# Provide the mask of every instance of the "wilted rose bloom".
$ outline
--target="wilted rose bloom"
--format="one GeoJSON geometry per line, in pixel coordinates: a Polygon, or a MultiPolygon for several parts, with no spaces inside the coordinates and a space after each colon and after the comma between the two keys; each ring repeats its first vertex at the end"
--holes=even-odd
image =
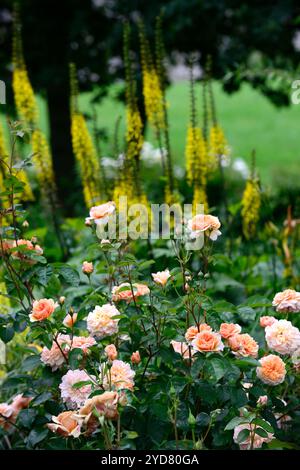
{"type": "Polygon", "coordinates": [[[220,326],[220,332],[221,336],[225,339],[228,339],[233,336],[240,333],[241,331],[241,326],[237,324],[229,323],[222,323],[220,326]]]}
{"type": "MultiPolygon", "coordinates": [[[[16,248],[20,246],[25,246],[27,250],[32,251],[36,251],[34,252],[38,255],[42,255],[43,251],[41,247],[37,244],[33,244],[32,241],[24,239],[20,239],[12,242],[11,248],[16,248]]],[[[12,256],[17,259],[19,259],[26,262],[30,264],[34,264],[35,260],[30,258],[26,255],[26,251],[17,251],[17,250],[12,252],[12,256]]]]}
{"type": "Polygon", "coordinates": [[[89,212],[90,217],[86,218],[86,223],[93,221],[97,224],[99,224],[103,225],[107,224],[110,217],[115,211],[116,207],[114,202],[111,201],[107,202],[107,203],[92,207],[89,212]]]}
{"type": "Polygon", "coordinates": [[[12,400],[11,404],[5,403],[0,403],[0,426],[5,430],[9,430],[13,429],[13,425],[16,421],[18,415],[21,410],[27,408],[33,397],[25,397],[21,394],[17,394],[12,400]]]}
{"type": "Polygon", "coordinates": [[[167,269],[163,271],[158,271],[157,273],[153,273],[151,274],[153,279],[156,284],[161,284],[159,285],[165,286],[168,280],[171,276],[169,269],[167,269]]]}
{"type": "Polygon", "coordinates": [[[264,406],[266,406],[268,402],[268,397],[267,395],[263,395],[259,397],[257,401],[257,405],[264,406]]]}
{"type": "Polygon", "coordinates": [[[269,348],[281,354],[291,354],[300,347],[300,332],[298,328],[294,327],[290,321],[284,320],[276,320],[272,325],[265,328],[265,337],[269,348]]]}
{"type": "Polygon", "coordinates": [[[72,340],[71,341],[71,349],[73,349],[78,348],[82,350],[84,354],[87,354],[88,352],[88,348],[89,348],[95,345],[96,343],[95,339],[89,336],[90,337],[78,336],[73,336],[72,340]]]}
{"type": "Polygon", "coordinates": [[[75,438],[79,437],[81,430],[80,426],[74,416],[74,411],[66,411],[61,413],[57,416],[52,416],[53,423],[48,423],[47,426],[51,431],[56,433],[64,437],[69,437],[71,436],[75,438]]]}
{"type": "Polygon", "coordinates": [[[228,342],[231,349],[236,356],[245,357],[249,356],[254,358],[257,357],[259,347],[257,342],[248,334],[239,334],[229,337],[228,342]]]}
{"type": "Polygon", "coordinates": [[[57,342],[60,347],[53,341],[51,349],[44,347],[41,354],[41,361],[52,368],[52,371],[55,371],[61,367],[65,363],[65,359],[64,354],[66,358],[71,347],[71,340],[69,335],[58,334],[57,338],[57,342]]]}
{"type": "Polygon", "coordinates": [[[76,414],[76,418],[80,425],[85,427],[87,436],[88,435],[95,431],[99,425],[99,421],[97,416],[95,416],[94,411],[96,411],[97,415],[103,416],[107,419],[115,420],[118,416],[118,406],[119,394],[114,391],[107,391],[99,395],[96,395],[90,399],[87,399],[83,406],[76,414]]]}
{"type": "MultiPolygon", "coordinates": [[[[103,384],[106,389],[114,387],[117,390],[126,389],[133,390],[134,384],[134,380],[135,372],[131,369],[130,364],[124,362],[120,360],[114,360],[110,369],[108,370],[103,378],[103,384]]],[[[101,365],[100,368],[101,371],[101,365]]]]}
{"type": "Polygon", "coordinates": [[[118,323],[119,319],[114,317],[121,315],[120,313],[114,305],[106,304],[102,306],[96,306],[94,310],[88,314],[87,321],[87,328],[90,334],[99,338],[100,339],[105,337],[110,336],[118,332],[118,323]]]}
{"type": "Polygon", "coordinates": [[[276,311],[285,313],[290,312],[300,312],[300,292],[291,289],[287,289],[282,292],[277,293],[274,298],[272,304],[275,308],[276,306],[276,311]]]}
{"type": "Polygon", "coordinates": [[[248,423],[244,423],[246,424],[241,424],[235,427],[234,430],[233,439],[235,443],[239,444],[240,449],[243,450],[250,450],[251,448],[252,438],[253,440],[253,447],[254,449],[259,448],[261,448],[264,442],[270,442],[274,437],[273,433],[268,433],[268,437],[262,437],[255,433],[253,437],[254,430],[254,426],[250,427],[252,426],[248,423]],[[250,431],[250,435],[241,443],[238,442],[238,434],[245,429],[249,429],[250,431]]]}
{"type": "Polygon", "coordinates": [[[272,316],[262,316],[260,319],[260,326],[264,328],[268,326],[271,326],[275,321],[276,323],[276,318],[272,316]]]}
{"type": "Polygon", "coordinates": [[[204,323],[202,323],[197,326],[193,326],[189,327],[185,334],[185,339],[189,342],[190,342],[195,338],[197,334],[203,331],[212,331],[212,329],[208,324],[204,323]]]}
{"type": "Polygon", "coordinates": [[[221,224],[218,217],[212,216],[213,215],[198,214],[188,221],[188,227],[190,231],[192,238],[198,238],[201,233],[205,233],[211,240],[215,241],[221,233],[219,230],[221,224]]]}
{"type": "Polygon", "coordinates": [[[93,273],[94,269],[93,264],[92,262],[84,261],[82,265],[82,271],[83,273],[88,275],[89,274],[93,273]]]}
{"type": "Polygon", "coordinates": [[[91,377],[83,370],[75,369],[77,370],[69,370],[62,378],[61,385],[60,383],[59,387],[61,391],[61,396],[64,403],[66,403],[69,408],[75,409],[80,406],[82,406],[88,397],[91,393],[92,389],[92,384],[87,384],[82,386],[78,388],[74,387],[75,383],[90,381],[96,378],[92,376],[91,377]]]}
{"type": "Polygon", "coordinates": [[[270,354],[260,359],[260,366],[256,370],[258,378],[263,382],[269,385],[275,386],[283,382],[285,378],[286,372],[285,364],[279,356],[274,355],[270,354]]]}
{"type": "Polygon", "coordinates": [[[58,305],[53,299],[49,299],[43,298],[45,299],[35,300],[33,303],[31,314],[29,316],[31,322],[42,321],[48,318],[54,311],[58,306],[58,305]]]}
{"type": "Polygon", "coordinates": [[[275,413],[274,415],[276,419],[277,425],[279,429],[287,430],[289,426],[289,422],[292,420],[291,416],[290,416],[286,414],[275,413]]]}
{"type": "Polygon", "coordinates": [[[131,360],[132,364],[139,364],[141,361],[141,359],[139,351],[134,351],[136,352],[133,352],[131,356],[131,360]]]}
{"type": "Polygon", "coordinates": [[[71,328],[73,327],[77,320],[77,318],[78,314],[74,312],[71,316],[71,314],[67,314],[63,321],[63,323],[66,327],[71,328]]]}
{"type": "Polygon", "coordinates": [[[198,333],[192,342],[193,347],[196,351],[203,352],[221,351],[225,348],[224,347],[223,343],[222,343],[220,334],[214,332],[208,331],[203,331],[199,333],[198,333]]]}
{"type": "Polygon", "coordinates": [[[129,283],[123,283],[118,286],[114,286],[112,290],[112,300],[115,301],[126,300],[124,301],[130,302],[135,298],[145,295],[149,294],[150,292],[149,288],[145,285],[144,284],[136,283],[132,284],[132,290],[129,283]]]}
{"type": "Polygon", "coordinates": [[[110,344],[105,347],[105,352],[107,356],[107,358],[111,361],[117,359],[118,353],[116,348],[114,344],[110,344]]]}
{"type": "Polygon", "coordinates": [[[191,347],[190,349],[189,345],[183,342],[179,342],[174,340],[173,339],[170,343],[172,346],[175,352],[181,355],[184,359],[188,359],[194,355],[196,353],[195,352],[191,347]]]}

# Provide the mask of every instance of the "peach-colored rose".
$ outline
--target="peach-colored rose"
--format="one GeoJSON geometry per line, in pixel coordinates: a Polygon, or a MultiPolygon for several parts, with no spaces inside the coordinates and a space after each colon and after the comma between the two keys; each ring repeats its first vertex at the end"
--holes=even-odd
{"type": "Polygon", "coordinates": [[[215,241],[221,233],[219,229],[221,225],[219,218],[211,215],[202,214],[198,214],[188,221],[188,227],[190,231],[192,238],[198,238],[201,233],[205,233],[211,240],[215,241]]]}
{"type": "Polygon", "coordinates": [[[63,321],[63,323],[66,327],[71,328],[73,328],[74,324],[76,323],[78,314],[75,312],[71,315],[72,314],[67,314],[63,321]]]}
{"type": "Polygon", "coordinates": [[[118,332],[118,323],[119,319],[115,318],[121,314],[114,305],[106,304],[102,306],[96,306],[94,310],[88,314],[87,321],[87,328],[90,334],[101,339],[107,336],[110,336],[118,332]]]}
{"type": "Polygon", "coordinates": [[[276,294],[273,300],[272,304],[275,308],[276,306],[276,311],[284,313],[291,312],[300,312],[300,292],[291,289],[287,289],[283,291],[276,294]]]}
{"type": "Polygon", "coordinates": [[[149,288],[145,285],[144,284],[136,283],[132,284],[132,290],[129,283],[123,283],[118,286],[114,286],[112,290],[112,300],[115,301],[125,300],[127,302],[131,302],[134,298],[136,299],[137,297],[149,294],[150,292],[149,288]]]}
{"type": "Polygon", "coordinates": [[[222,323],[220,326],[220,332],[221,336],[225,339],[228,339],[233,336],[240,333],[241,331],[241,326],[237,324],[229,323],[222,323]]]}
{"type": "Polygon", "coordinates": [[[9,430],[13,429],[13,425],[16,421],[18,415],[21,410],[27,408],[33,397],[25,397],[21,394],[17,394],[14,398],[10,404],[6,403],[0,403],[0,426],[5,430],[9,430]]]}
{"type": "MultiPolygon", "coordinates": [[[[106,373],[103,378],[103,384],[106,389],[113,387],[117,390],[126,389],[133,390],[134,386],[134,380],[135,372],[131,369],[130,364],[124,362],[120,360],[114,360],[110,369],[106,373]]],[[[99,370],[102,371],[101,365],[99,370]]]]}
{"type": "Polygon", "coordinates": [[[228,343],[230,348],[236,356],[245,357],[257,357],[259,347],[257,342],[248,334],[237,334],[232,336],[228,339],[228,343]]]}
{"type": "Polygon", "coordinates": [[[110,344],[105,347],[105,352],[107,356],[107,358],[111,361],[117,359],[118,355],[117,349],[116,348],[114,344],[110,344]]]}
{"type": "Polygon", "coordinates": [[[75,415],[73,411],[66,411],[61,413],[57,416],[52,416],[53,423],[48,423],[47,426],[51,431],[56,433],[64,437],[69,437],[71,436],[75,438],[79,437],[81,430],[80,426],[75,418],[75,415]]]}
{"type": "Polygon", "coordinates": [[[95,413],[96,411],[97,415],[103,416],[107,419],[115,420],[118,416],[118,410],[119,394],[114,391],[107,391],[99,395],[96,395],[90,399],[88,399],[76,414],[76,419],[80,425],[86,429],[85,434],[89,435],[96,430],[99,425],[99,420],[95,413]]]}
{"type": "Polygon", "coordinates": [[[36,255],[40,255],[44,254],[42,249],[38,244],[34,244],[32,241],[24,239],[20,239],[16,241],[13,241],[11,248],[16,248],[20,246],[23,246],[27,249],[23,251],[14,250],[12,253],[13,258],[19,259],[29,264],[34,264],[36,260],[29,258],[26,254],[26,250],[31,251],[35,251],[36,255]]]}
{"type": "Polygon", "coordinates": [[[90,210],[90,217],[86,218],[86,223],[92,221],[93,221],[97,224],[105,225],[108,221],[111,215],[115,212],[116,206],[114,202],[110,201],[109,202],[96,206],[92,207],[90,210]]]}
{"type": "Polygon", "coordinates": [[[88,349],[96,344],[96,342],[94,338],[90,336],[89,337],[79,336],[73,336],[72,340],[71,341],[71,349],[73,349],[77,348],[82,350],[84,354],[87,354],[88,353],[88,349]]]}
{"type": "Polygon", "coordinates": [[[276,320],[272,325],[265,328],[265,337],[269,348],[281,354],[291,354],[300,347],[300,332],[298,328],[294,327],[290,321],[284,320],[276,320]]]}
{"type": "Polygon", "coordinates": [[[270,326],[276,321],[275,317],[271,316],[262,316],[260,319],[260,326],[264,328],[268,326],[270,326]]]}
{"type": "Polygon", "coordinates": [[[257,405],[262,406],[266,406],[268,402],[268,396],[266,395],[262,395],[261,397],[260,395],[257,401],[257,405]]]}
{"type": "Polygon", "coordinates": [[[196,353],[195,352],[189,345],[184,342],[180,342],[173,340],[170,343],[172,346],[175,352],[181,355],[184,359],[188,359],[194,355],[196,353]]]}
{"type": "Polygon", "coordinates": [[[53,299],[49,299],[43,298],[45,299],[35,300],[33,303],[31,314],[29,316],[31,322],[42,321],[48,318],[54,311],[58,306],[58,305],[53,299]]]}
{"type": "Polygon", "coordinates": [[[285,364],[279,356],[274,355],[270,354],[260,359],[260,366],[256,370],[258,378],[263,382],[269,385],[275,386],[283,382],[285,378],[286,372],[285,364]]]}
{"type": "Polygon", "coordinates": [[[200,324],[198,325],[200,326],[193,326],[189,327],[185,334],[185,337],[186,341],[190,342],[195,338],[197,334],[203,331],[212,331],[212,329],[208,324],[204,323],[200,324]]]}
{"type": "Polygon", "coordinates": [[[156,284],[161,284],[159,285],[165,286],[168,280],[171,276],[169,269],[167,269],[163,271],[159,271],[151,274],[153,279],[156,284]]]}
{"type": "Polygon", "coordinates": [[[139,364],[141,361],[141,359],[139,351],[136,351],[132,353],[131,358],[131,363],[134,364],[139,364]]]}
{"type": "Polygon", "coordinates": [[[264,442],[270,442],[274,437],[273,433],[268,433],[268,437],[262,437],[255,433],[254,430],[254,426],[248,423],[244,423],[239,425],[234,428],[234,432],[233,439],[235,443],[239,444],[240,450],[249,450],[252,448],[252,444],[253,442],[253,447],[254,449],[259,448],[261,448],[264,442]],[[247,429],[251,431],[248,437],[241,443],[238,442],[238,436],[243,429],[247,429]]]}
{"type": "Polygon", "coordinates": [[[194,350],[201,352],[223,351],[224,347],[223,343],[222,343],[220,334],[210,331],[206,331],[206,330],[197,334],[191,344],[193,345],[194,350]]]}
{"type": "Polygon", "coordinates": [[[84,261],[82,265],[82,271],[83,273],[88,275],[93,273],[94,269],[93,264],[92,262],[84,261]]]}

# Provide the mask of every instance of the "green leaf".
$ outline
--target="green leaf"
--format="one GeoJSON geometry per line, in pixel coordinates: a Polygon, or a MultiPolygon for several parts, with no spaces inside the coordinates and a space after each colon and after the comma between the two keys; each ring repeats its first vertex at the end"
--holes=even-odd
{"type": "Polygon", "coordinates": [[[34,407],[34,405],[37,406],[41,404],[46,402],[47,401],[52,397],[52,393],[50,392],[44,392],[37,396],[31,403],[34,407]]]}
{"type": "Polygon", "coordinates": [[[29,434],[27,441],[28,444],[33,447],[37,444],[45,439],[48,434],[48,429],[43,427],[43,428],[32,429],[30,433],[29,434]]]}
{"type": "MultiPolygon", "coordinates": [[[[59,266],[58,271],[59,275],[69,284],[73,286],[78,286],[80,281],[79,273],[73,267],[66,264],[59,266]]],[[[57,267],[57,263],[53,265],[55,266],[53,267],[57,267]]]]}
{"type": "Polygon", "coordinates": [[[26,358],[25,359],[22,364],[22,369],[25,371],[31,371],[41,364],[40,357],[39,355],[32,355],[26,358]]]}
{"type": "Polygon", "coordinates": [[[236,359],[234,363],[237,366],[242,369],[246,369],[252,367],[256,367],[260,366],[260,362],[254,358],[248,357],[246,357],[242,359],[236,359]]]}
{"type": "Polygon", "coordinates": [[[19,412],[18,417],[18,423],[22,426],[27,427],[25,428],[30,428],[36,416],[36,412],[34,409],[28,408],[30,409],[24,409],[19,412]]]}
{"type": "Polygon", "coordinates": [[[268,437],[268,433],[262,428],[258,427],[255,430],[255,434],[256,434],[262,437],[266,438],[268,437]]]}
{"type": "Polygon", "coordinates": [[[208,365],[211,370],[212,368],[213,373],[217,382],[218,381],[226,374],[226,368],[222,359],[220,358],[214,358],[210,360],[208,359],[207,365],[208,365]]]}
{"type": "Polygon", "coordinates": [[[268,422],[263,419],[258,417],[259,418],[255,418],[251,423],[259,426],[269,433],[273,433],[274,432],[273,428],[268,422]]]}
{"type": "Polygon", "coordinates": [[[94,383],[90,380],[86,380],[88,381],[80,381],[72,385],[72,388],[77,389],[78,389],[84,386],[93,384],[94,383]]]}
{"type": "Polygon", "coordinates": [[[244,429],[238,434],[237,439],[237,441],[239,444],[244,442],[249,436],[250,434],[250,430],[248,429],[244,429]]]}
{"type": "Polygon", "coordinates": [[[245,417],[235,417],[229,421],[224,429],[226,431],[234,429],[237,426],[241,424],[247,423],[247,421],[245,417]]]}
{"type": "Polygon", "coordinates": [[[8,343],[13,338],[14,334],[14,329],[11,327],[5,326],[1,326],[0,329],[0,337],[4,343],[8,343]]]}

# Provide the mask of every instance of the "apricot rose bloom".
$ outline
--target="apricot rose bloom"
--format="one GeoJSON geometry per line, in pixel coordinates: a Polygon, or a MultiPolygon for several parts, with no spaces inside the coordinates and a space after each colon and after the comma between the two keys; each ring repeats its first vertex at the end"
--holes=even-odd
{"type": "Polygon", "coordinates": [[[83,405],[86,400],[91,393],[92,389],[92,384],[87,384],[82,386],[78,388],[74,387],[77,383],[90,381],[96,378],[92,376],[91,377],[83,370],[76,369],[78,370],[69,370],[62,378],[59,388],[61,391],[61,396],[64,403],[66,403],[69,408],[75,409],[83,405]]]}
{"type": "Polygon", "coordinates": [[[257,375],[260,380],[266,384],[273,386],[275,386],[283,382],[285,378],[286,372],[285,364],[280,357],[276,355],[270,354],[260,359],[260,366],[256,370],[257,375]]]}
{"type": "Polygon", "coordinates": [[[203,331],[212,331],[212,329],[208,324],[204,323],[200,324],[198,325],[200,326],[193,326],[189,327],[185,334],[185,337],[186,341],[190,342],[195,338],[197,334],[203,331]]]}
{"type": "Polygon", "coordinates": [[[159,271],[156,273],[152,273],[151,275],[155,283],[164,286],[166,285],[168,280],[171,276],[169,269],[167,269],[163,271],[159,271]]]}
{"type": "Polygon", "coordinates": [[[48,318],[54,311],[58,306],[58,303],[54,302],[54,300],[53,299],[49,299],[43,298],[45,299],[35,300],[33,303],[31,314],[29,316],[31,322],[42,321],[48,318]]]}
{"type": "Polygon", "coordinates": [[[262,316],[260,319],[260,326],[264,328],[268,327],[266,326],[271,326],[275,321],[276,323],[276,318],[272,316],[262,316]]]}
{"type": "Polygon", "coordinates": [[[96,306],[94,310],[88,314],[87,321],[87,329],[91,335],[101,339],[107,336],[110,336],[118,332],[118,323],[119,319],[114,317],[120,316],[120,313],[114,305],[109,304],[105,304],[102,306],[96,306]]]}
{"type": "Polygon", "coordinates": [[[206,352],[218,351],[222,351],[224,348],[224,346],[221,340],[221,334],[210,331],[205,330],[197,334],[191,344],[192,344],[194,350],[205,353],[206,352]]]}
{"type": "Polygon", "coordinates": [[[71,436],[75,438],[79,437],[81,430],[80,426],[74,415],[74,411],[66,411],[61,413],[57,416],[52,416],[52,423],[48,423],[47,426],[51,431],[56,433],[61,436],[65,437],[69,437],[71,436]]]}
{"type": "Polygon", "coordinates": [[[300,332],[298,328],[294,327],[290,321],[284,320],[276,320],[272,325],[265,328],[265,337],[269,348],[281,354],[291,354],[300,347],[300,332]]]}
{"type": "Polygon", "coordinates": [[[287,289],[283,291],[276,294],[273,300],[272,305],[277,308],[276,309],[277,312],[285,313],[292,312],[300,312],[300,292],[291,289],[287,289]]]}
{"type": "Polygon", "coordinates": [[[34,264],[36,262],[35,260],[30,258],[26,255],[26,250],[31,251],[33,251],[38,255],[42,255],[43,253],[43,249],[37,244],[32,243],[32,241],[24,239],[20,239],[16,241],[13,241],[11,245],[10,244],[10,248],[14,248],[14,249],[20,246],[23,246],[27,249],[23,251],[20,251],[16,250],[12,252],[12,257],[23,261],[30,264],[34,264]]]}
{"type": "MultiPolygon", "coordinates": [[[[124,362],[120,360],[114,360],[110,369],[108,370],[103,378],[103,385],[105,389],[113,387],[117,390],[126,389],[133,390],[134,384],[134,380],[135,372],[131,369],[130,364],[124,362]]],[[[101,365],[100,370],[101,372],[101,365]]]]}
{"type": "Polygon", "coordinates": [[[201,233],[205,233],[211,240],[215,241],[221,233],[219,230],[221,224],[219,220],[216,216],[202,214],[198,214],[188,221],[188,229],[190,230],[190,234],[192,238],[198,238],[201,233]]]}
{"type": "Polygon", "coordinates": [[[86,400],[84,404],[76,414],[76,419],[81,427],[85,428],[86,435],[89,435],[96,430],[99,425],[99,420],[94,412],[96,412],[98,416],[103,416],[107,419],[115,420],[118,416],[118,412],[119,394],[114,391],[107,391],[103,393],[86,400]]]}
{"type": "Polygon", "coordinates": [[[220,332],[221,336],[225,339],[228,339],[233,336],[240,333],[241,331],[241,326],[237,324],[229,323],[222,323],[220,326],[220,332]]]}
{"type": "Polygon", "coordinates": [[[268,433],[268,437],[262,437],[255,433],[254,434],[254,429],[252,429],[251,424],[247,423],[237,425],[234,429],[233,439],[235,443],[239,444],[240,450],[250,450],[252,447],[252,441],[253,443],[253,448],[261,448],[264,442],[270,442],[274,437],[273,433],[268,433]],[[246,430],[244,429],[250,430],[250,434],[249,435],[243,442],[239,443],[238,438],[239,435],[241,431],[246,430]]]}
{"type": "Polygon", "coordinates": [[[139,351],[136,351],[132,353],[131,358],[131,363],[134,364],[139,364],[141,361],[141,359],[139,351]]]}
{"type": "Polygon", "coordinates": [[[87,275],[92,274],[94,270],[93,264],[92,262],[84,261],[82,265],[82,272],[87,275]]]}
{"type": "Polygon", "coordinates": [[[91,223],[89,222],[94,221],[98,226],[98,224],[103,225],[107,224],[108,221],[111,215],[115,212],[116,206],[114,202],[113,201],[109,201],[109,202],[96,206],[92,207],[90,210],[89,214],[90,216],[86,218],[86,223],[91,223]]]}
{"type": "Polygon", "coordinates": [[[21,410],[27,408],[33,397],[25,397],[21,394],[17,394],[12,400],[11,404],[5,403],[0,403],[0,426],[5,430],[9,430],[13,429],[13,425],[16,421],[18,415],[21,410]]]}
{"type": "Polygon", "coordinates": [[[229,337],[228,343],[232,351],[236,356],[243,357],[257,357],[259,347],[257,342],[248,334],[239,334],[229,337]]]}
{"type": "Polygon", "coordinates": [[[107,356],[107,358],[111,361],[117,359],[118,353],[116,348],[115,345],[111,344],[105,347],[105,352],[107,356]]]}
{"type": "Polygon", "coordinates": [[[118,286],[114,286],[112,290],[112,300],[115,301],[125,300],[126,302],[130,302],[135,298],[145,295],[148,295],[150,292],[149,288],[145,285],[144,284],[136,283],[132,284],[132,290],[130,284],[131,283],[123,283],[118,286]]]}

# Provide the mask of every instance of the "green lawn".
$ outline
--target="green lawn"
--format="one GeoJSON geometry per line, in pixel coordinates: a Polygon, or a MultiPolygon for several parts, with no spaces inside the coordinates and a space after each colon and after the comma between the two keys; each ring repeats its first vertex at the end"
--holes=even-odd
{"type": "MultiPolygon", "coordinates": [[[[237,93],[230,95],[224,93],[218,83],[214,85],[218,119],[225,131],[228,141],[232,148],[234,157],[242,157],[249,161],[252,149],[256,150],[258,168],[264,181],[271,182],[276,174],[290,173],[295,175],[299,170],[300,147],[298,143],[299,139],[300,106],[293,105],[285,109],[279,109],[275,107],[261,94],[246,85],[237,93]]],[[[187,82],[180,82],[169,88],[167,96],[169,107],[169,113],[171,145],[175,161],[179,164],[183,164],[184,156],[185,138],[189,112],[189,91],[187,82]]],[[[97,106],[98,126],[107,129],[108,141],[102,143],[102,154],[110,155],[114,127],[118,116],[122,116],[120,128],[120,139],[122,138],[124,127],[124,106],[114,99],[116,92],[116,87],[112,87],[110,95],[97,106]]],[[[83,94],[80,101],[83,111],[90,113],[90,94],[83,94]]],[[[46,121],[44,109],[44,103],[40,102],[42,118],[42,125],[46,127],[46,121]]],[[[146,138],[155,143],[150,130],[146,138]]],[[[200,95],[200,87],[197,94],[200,95]]]]}

